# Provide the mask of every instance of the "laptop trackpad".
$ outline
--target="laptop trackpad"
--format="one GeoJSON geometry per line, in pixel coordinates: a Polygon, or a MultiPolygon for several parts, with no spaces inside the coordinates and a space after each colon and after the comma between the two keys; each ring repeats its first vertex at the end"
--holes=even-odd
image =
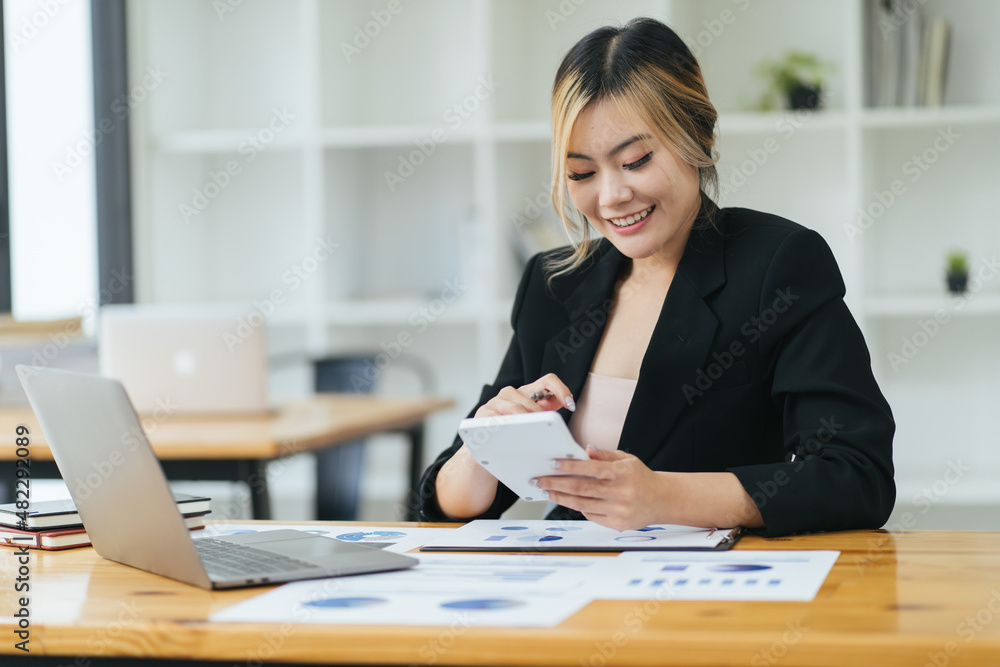
{"type": "Polygon", "coordinates": [[[374,548],[341,541],[302,531],[282,529],[278,530],[247,533],[221,537],[220,539],[238,544],[249,546],[303,559],[308,559],[312,557],[343,553],[370,553],[374,548]]]}
{"type": "Polygon", "coordinates": [[[348,574],[357,571],[374,571],[403,568],[417,564],[418,559],[398,554],[385,552],[377,548],[338,540],[296,530],[277,530],[240,534],[218,538],[228,541],[315,563],[320,566],[332,568],[344,574],[348,574]]]}

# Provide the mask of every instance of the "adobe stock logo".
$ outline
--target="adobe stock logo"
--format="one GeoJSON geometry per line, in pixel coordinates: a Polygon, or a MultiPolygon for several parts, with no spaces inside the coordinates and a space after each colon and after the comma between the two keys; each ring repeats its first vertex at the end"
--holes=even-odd
{"type": "Polygon", "coordinates": [[[295,114],[288,111],[287,107],[273,108],[273,114],[266,124],[250,134],[237,146],[236,151],[241,155],[245,156],[242,163],[232,159],[217,171],[209,170],[209,177],[199,186],[192,188],[193,197],[187,202],[181,202],[178,206],[179,217],[186,223],[190,223],[193,218],[202,214],[212,202],[222,195],[225,191],[244,170],[244,166],[251,163],[283,132],[289,127],[296,118],[295,114]]]}
{"type": "MultiPolygon", "coordinates": [[[[734,340],[721,353],[717,351],[712,353],[712,362],[705,367],[697,369],[694,385],[684,384],[681,388],[688,405],[693,405],[696,397],[702,396],[729,370],[733,367],[738,359],[748,351],[742,340],[734,340]]],[[[774,291],[776,296],[771,306],[762,310],[758,316],[753,316],[741,326],[740,332],[750,344],[756,343],[765,332],[778,321],[779,317],[786,312],[801,297],[792,292],[790,287],[774,291]]]]}
{"type": "Polygon", "coordinates": [[[395,16],[401,13],[405,8],[399,0],[391,0],[381,9],[373,9],[368,14],[373,18],[362,25],[355,26],[351,42],[341,41],[339,47],[346,62],[350,63],[355,56],[361,55],[362,51],[370,45],[372,41],[380,36],[383,30],[389,26],[395,16]]]}
{"type": "MultiPolygon", "coordinates": [[[[398,154],[398,164],[395,170],[385,170],[383,174],[389,191],[393,192],[410,177],[430,158],[440,144],[448,142],[451,136],[444,127],[435,127],[429,134],[413,141],[417,148],[406,154],[398,154]]],[[[473,117],[501,84],[490,74],[486,76],[479,76],[475,87],[471,93],[453,104],[443,112],[442,119],[453,132],[457,130],[473,117]]]]}

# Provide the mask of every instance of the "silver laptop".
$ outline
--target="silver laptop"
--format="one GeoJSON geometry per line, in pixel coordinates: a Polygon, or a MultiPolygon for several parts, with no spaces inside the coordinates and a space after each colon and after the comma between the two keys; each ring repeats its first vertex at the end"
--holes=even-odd
{"type": "Polygon", "coordinates": [[[164,411],[180,414],[231,414],[263,413],[268,410],[265,329],[264,316],[251,306],[234,304],[136,305],[106,305],[101,309],[99,340],[100,375],[118,379],[123,383],[136,410],[142,414],[164,411]]]}
{"type": "Polygon", "coordinates": [[[295,530],[275,530],[213,538],[193,539],[184,524],[159,463],[144,434],[138,418],[120,381],[92,375],[17,365],[16,370],[95,549],[104,558],[204,588],[231,588],[290,581],[401,569],[416,565],[416,558],[295,530]]]}

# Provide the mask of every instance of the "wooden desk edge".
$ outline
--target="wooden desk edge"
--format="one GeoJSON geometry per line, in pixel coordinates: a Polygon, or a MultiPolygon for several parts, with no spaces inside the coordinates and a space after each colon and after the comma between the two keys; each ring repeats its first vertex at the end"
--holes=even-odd
{"type": "MultiPolygon", "coordinates": [[[[230,442],[224,445],[212,444],[157,444],[155,436],[148,436],[155,454],[161,460],[202,460],[225,459],[268,460],[337,445],[370,435],[413,428],[424,422],[432,413],[454,406],[455,400],[435,396],[401,397],[372,397],[353,394],[318,395],[325,398],[342,396],[366,405],[383,402],[390,408],[398,409],[402,406],[411,408],[411,413],[392,417],[377,424],[359,425],[338,431],[336,436],[323,435],[298,439],[277,436],[271,441],[230,442]]],[[[41,461],[53,461],[53,456],[46,442],[34,442],[41,434],[40,426],[30,409],[8,409],[0,409],[0,423],[0,462],[12,462],[18,458],[14,442],[16,422],[29,424],[31,428],[30,458],[41,461]]],[[[199,421],[210,421],[219,417],[206,416],[185,417],[182,422],[185,427],[196,428],[199,421]]],[[[280,407],[287,414],[311,405],[308,401],[296,401],[280,407]]],[[[234,423],[244,424],[258,418],[233,418],[234,423]]]]}

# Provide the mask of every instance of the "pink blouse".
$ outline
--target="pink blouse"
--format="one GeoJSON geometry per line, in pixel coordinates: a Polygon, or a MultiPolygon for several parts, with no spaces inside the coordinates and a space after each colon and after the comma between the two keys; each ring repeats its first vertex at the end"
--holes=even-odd
{"type": "Polygon", "coordinates": [[[599,449],[612,450],[618,448],[620,436],[637,381],[631,379],[588,373],[588,378],[577,402],[577,408],[570,418],[569,427],[574,439],[584,447],[589,445],[599,449]]]}

